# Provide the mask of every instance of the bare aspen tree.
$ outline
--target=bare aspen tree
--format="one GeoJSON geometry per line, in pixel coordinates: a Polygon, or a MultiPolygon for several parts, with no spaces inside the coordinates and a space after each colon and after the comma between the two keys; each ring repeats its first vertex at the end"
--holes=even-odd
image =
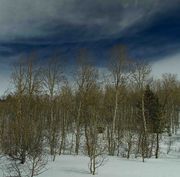
{"type": "Polygon", "coordinates": [[[60,88],[60,81],[62,81],[62,67],[60,62],[57,57],[54,59],[50,59],[48,63],[46,68],[44,70],[42,75],[43,79],[43,83],[44,89],[48,96],[49,112],[49,113],[47,116],[48,139],[50,147],[50,153],[53,157],[53,162],[55,159],[55,157],[57,152],[57,148],[59,137],[59,117],[57,113],[57,94],[60,88]]]}
{"type": "Polygon", "coordinates": [[[96,170],[96,169],[100,167],[103,163],[105,159],[104,155],[106,147],[103,143],[103,139],[99,131],[99,127],[103,126],[102,125],[101,110],[102,99],[101,101],[101,91],[99,87],[97,82],[98,74],[96,68],[90,65],[86,65],[85,69],[84,74],[85,83],[83,93],[83,101],[82,118],[83,116],[82,124],[84,125],[85,143],[85,153],[89,156],[90,160],[89,165],[90,173],[95,176],[96,170]]]}
{"type": "MultiPolygon", "coordinates": [[[[74,95],[73,95],[71,87],[70,87],[67,82],[61,89],[60,95],[58,97],[58,102],[60,114],[61,119],[60,120],[60,140],[59,151],[59,155],[64,152],[67,148],[68,144],[66,142],[66,135],[67,137],[68,133],[71,133],[73,127],[72,124],[74,117],[74,95]]],[[[73,143],[72,141],[71,144],[73,143]]]]}
{"type": "Polygon", "coordinates": [[[11,161],[10,163],[3,165],[4,170],[4,174],[5,176],[20,177],[34,177],[39,175],[43,173],[47,170],[46,167],[48,161],[46,155],[41,154],[40,155],[38,151],[33,153],[38,153],[35,155],[36,154],[32,155],[31,153],[30,157],[28,154],[26,162],[23,164],[19,163],[19,161],[11,161]]]}
{"type": "Polygon", "coordinates": [[[110,150],[109,154],[111,155],[115,155],[114,154],[116,143],[116,124],[118,108],[118,101],[121,95],[120,90],[121,85],[124,84],[128,71],[128,60],[125,46],[119,45],[114,47],[113,46],[112,52],[111,65],[110,63],[109,69],[112,75],[113,83],[115,91],[114,106],[114,108],[112,120],[111,135],[110,139],[111,139],[110,143],[110,147],[112,147],[108,150],[110,150]]]}
{"type": "Polygon", "coordinates": [[[85,49],[81,49],[78,56],[78,64],[75,76],[75,80],[77,87],[77,94],[76,92],[77,98],[77,110],[75,126],[76,126],[76,139],[75,148],[75,152],[77,155],[79,151],[80,139],[81,128],[82,120],[82,112],[84,105],[85,107],[87,93],[90,88],[91,90],[91,88],[94,83],[97,76],[97,73],[95,68],[91,66],[91,64],[89,60],[89,57],[86,50],[85,49]]]}
{"type": "MultiPolygon", "coordinates": [[[[14,133],[14,142],[16,145],[15,155],[18,154],[19,154],[17,158],[20,158],[22,164],[25,163],[26,154],[27,148],[26,140],[27,136],[26,137],[25,131],[26,131],[24,127],[26,120],[25,122],[23,108],[24,103],[24,99],[26,84],[27,84],[26,81],[25,62],[24,64],[22,60],[20,62],[15,65],[14,70],[13,77],[13,81],[15,89],[15,98],[17,102],[17,104],[15,107],[15,111],[16,113],[14,121],[13,120],[14,125],[11,125],[15,128],[13,129],[14,133]]],[[[14,156],[14,153],[11,153],[12,156],[14,156]]],[[[15,156],[14,158],[16,158],[15,156]]]]}
{"type": "Polygon", "coordinates": [[[129,159],[133,150],[134,146],[134,142],[137,134],[136,127],[136,120],[134,114],[135,116],[136,112],[134,106],[134,96],[135,96],[131,89],[128,87],[126,87],[125,94],[124,92],[125,97],[123,102],[122,105],[123,110],[121,111],[123,115],[122,115],[123,117],[121,122],[122,126],[123,135],[123,139],[126,144],[126,155],[127,159],[129,159]]]}
{"type": "Polygon", "coordinates": [[[144,162],[145,154],[145,153],[147,149],[147,121],[145,115],[144,98],[144,90],[146,83],[147,85],[149,75],[151,71],[151,66],[143,62],[138,62],[134,64],[134,72],[132,74],[132,78],[135,84],[136,88],[140,91],[141,103],[141,110],[143,125],[143,132],[144,133],[140,134],[140,138],[143,138],[139,141],[141,141],[141,150],[143,162],[144,162]]]}

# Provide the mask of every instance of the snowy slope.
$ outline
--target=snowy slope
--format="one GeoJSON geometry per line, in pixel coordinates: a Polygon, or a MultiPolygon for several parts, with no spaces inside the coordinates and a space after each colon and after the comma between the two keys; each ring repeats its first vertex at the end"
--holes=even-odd
{"type": "MultiPolygon", "coordinates": [[[[105,164],[98,169],[96,176],[101,177],[180,177],[180,131],[177,134],[170,137],[168,136],[163,136],[161,143],[160,154],[160,159],[146,159],[144,164],[141,158],[137,159],[130,159],[128,160],[124,158],[120,157],[107,157],[105,164]],[[167,155],[167,151],[170,141],[171,143],[170,150],[167,155]]],[[[49,169],[38,177],[84,177],[93,176],[89,172],[88,165],[89,161],[88,157],[82,155],[77,156],[73,155],[62,155],[57,157],[55,162],[49,161],[47,168],[49,169]]],[[[0,171],[0,177],[3,177],[1,170],[0,171]]]]}
{"type": "MultiPolygon", "coordinates": [[[[128,160],[116,157],[108,157],[108,161],[105,164],[105,165],[99,168],[97,176],[100,177],[179,177],[180,175],[180,159],[157,159],[159,160],[154,159],[148,160],[147,159],[145,163],[142,163],[140,159],[128,160]]],[[[47,171],[39,176],[42,177],[86,177],[91,176],[93,175],[89,174],[88,167],[88,159],[87,157],[79,156],[59,156],[56,161],[49,164],[48,171],[47,171]]]]}

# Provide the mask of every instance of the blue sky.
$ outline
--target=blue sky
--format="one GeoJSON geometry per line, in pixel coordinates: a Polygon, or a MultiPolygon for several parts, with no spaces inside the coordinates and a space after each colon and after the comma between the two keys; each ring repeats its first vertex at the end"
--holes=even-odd
{"type": "Polygon", "coordinates": [[[178,71],[180,67],[180,0],[84,0],[19,0],[0,0],[0,69],[1,90],[4,90],[7,86],[8,81],[10,77],[11,67],[12,63],[23,54],[30,53],[35,50],[45,61],[48,56],[56,52],[60,53],[67,58],[72,61],[79,48],[87,48],[91,53],[98,66],[103,67],[107,60],[107,53],[112,46],[119,43],[127,45],[130,56],[135,59],[141,59],[149,61],[153,66],[153,72],[157,74],[164,72],[173,72],[179,74],[178,71]]]}

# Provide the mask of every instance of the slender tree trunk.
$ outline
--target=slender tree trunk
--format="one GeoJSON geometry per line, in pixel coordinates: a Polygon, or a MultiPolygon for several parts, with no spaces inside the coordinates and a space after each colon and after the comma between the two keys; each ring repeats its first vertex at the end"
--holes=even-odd
{"type": "Polygon", "coordinates": [[[95,153],[93,156],[93,173],[91,174],[95,175],[96,167],[96,162],[95,153]]]}
{"type": "Polygon", "coordinates": [[[26,155],[25,148],[23,148],[21,154],[21,164],[24,164],[26,160],[26,155]]]}
{"type": "Polygon", "coordinates": [[[154,138],[154,134],[152,134],[151,139],[151,144],[149,153],[148,157],[151,158],[153,154],[153,152],[154,140],[155,136],[154,138]]]}
{"type": "Polygon", "coordinates": [[[147,126],[145,114],[145,110],[144,99],[144,94],[143,92],[142,99],[142,112],[143,124],[143,128],[142,143],[142,157],[144,163],[145,153],[146,151],[147,153],[147,126]]]}
{"type": "Polygon", "coordinates": [[[115,105],[113,118],[112,129],[113,140],[115,137],[115,128],[117,115],[118,103],[118,92],[116,89],[115,101],[115,105]]]}
{"type": "Polygon", "coordinates": [[[128,146],[127,159],[131,158],[130,157],[130,154],[132,146],[132,135],[130,133],[129,137],[128,146]]]}
{"type": "Polygon", "coordinates": [[[116,121],[117,117],[118,103],[118,90],[116,89],[115,101],[115,105],[113,117],[112,128],[110,135],[110,139],[112,140],[109,141],[110,145],[109,148],[110,146],[109,151],[109,155],[112,155],[113,156],[115,151],[116,143],[116,121]]]}
{"type": "Polygon", "coordinates": [[[159,133],[156,133],[156,149],[155,158],[157,159],[159,155],[159,133]]]}
{"type": "Polygon", "coordinates": [[[66,114],[63,114],[63,116],[61,124],[62,124],[61,129],[61,141],[59,151],[59,155],[61,155],[62,151],[66,150],[65,149],[65,145],[66,133],[64,132],[66,132],[65,128],[66,130],[65,126],[66,128],[65,117],[66,119],[66,114]]]}
{"type": "Polygon", "coordinates": [[[145,162],[145,154],[146,144],[145,146],[146,138],[144,132],[142,135],[141,148],[142,161],[145,162]]]}
{"type": "Polygon", "coordinates": [[[81,100],[79,105],[77,117],[76,128],[76,141],[75,152],[77,156],[79,152],[80,138],[80,121],[81,109],[82,105],[81,100]]]}
{"type": "Polygon", "coordinates": [[[138,138],[137,151],[135,156],[137,159],[139,152],[140,154],[141,145],[142,137],[142,133],[140,132],[138,136],[138,138]]]}
{"type": "Polygon", "coordinates": [[[86,141],[86,145],[88,156],[90,156],[90,150],[91,152],[90,148],[90,145],[89,140],[88,131],[86,123],[85,124],[85,135],[86,141]]]}

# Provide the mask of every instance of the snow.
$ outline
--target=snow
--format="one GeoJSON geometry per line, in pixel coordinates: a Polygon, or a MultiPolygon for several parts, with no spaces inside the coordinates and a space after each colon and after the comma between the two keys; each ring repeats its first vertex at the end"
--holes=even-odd
{"type": "MultiPolygon", "coordinates": [[[[144,163],[139,159],[129,159],[131,160],[124,159],[117,157],[108,157],[108,161],[101,167],[97,170],[97,172],[96,176],[101,177],[179,177],[180,171],[180,159],[171,158],[157,159],[149,159],[144,163]]],[[[89,172],[88,168],[88,164],[89,160],[87,157],[83,156],[77,156],[63,155],[59,157],[58,157],[55,162],[50,162],[47,171],[40,175],[38,176],[41,177],[85,177],[92,176],[89,172]]]]}
{"type": "MultiPolygon", "coordinates": [[[[121,157],[113,156],[107,156],[104,165],[97,169],[96,177],[101,177],[180,177],[180,132],[177,134],[170,137],[168,136],[163,136],[160,151],[160,158],[158,159],[150,158],[152,159],[145,159],[145,162],[143,163],[141,158],[136,158],[126,159],[121,157]],[[167,150],[169,146],[169,142],[171,142],[169,153],[167,155],[167,150]]],[[[64,155],[58,156],[58,154],[54,163],[50,158],[46,171],[37,177],[88,177],[92,176],[89,171],[88,167],[89,161],[89,157],[82,155],[64,155]]],[[[4,177],[0,169],[0,176],[4,177]]]]}

